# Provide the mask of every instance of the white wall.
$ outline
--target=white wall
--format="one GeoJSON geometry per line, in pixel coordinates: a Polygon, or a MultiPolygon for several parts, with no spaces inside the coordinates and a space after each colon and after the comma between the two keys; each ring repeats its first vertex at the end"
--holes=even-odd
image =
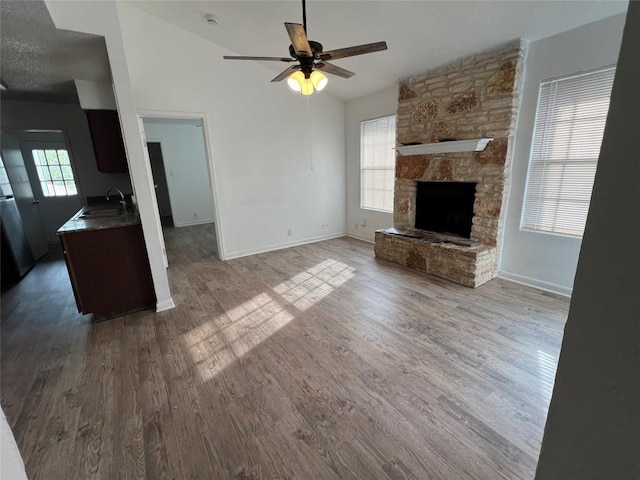
{"type": "Polygon", "coordinates": [[[386,90],[347,102],[345,107],[346,135],[346,163],[347,203],[347,234],[373,243],[376,230],[393,226],[393,214],[360,208],[360,126],[362,121],[397,114],[398,92],[397,86],[386,90]]]}
{"type": "Polygon", "coordinates": [[[251,62],[224,61],[221,56],[231,53],[214,44],[139,10],[130,4],[118,3],[122,30],[137,105],[139,109],[172,112],[202,112],[206,115],[207,137],[213,165],[215,202],[218,208],[216,223],[222,258],[230,258],[345,234],[345,225],[344,103],[321,93],[308,98],[292,94],[283,83],[270,83],[275,72],[251,62]]]}
{"type": "Polygon", "coordinates": [[[63,132],[68,142],[80,189],[84,196],[95,196],[104,195],[109,188],[118,188],[127,194],[132,192],[131,182],[128,174],[105,174],[98,171],[94,154],[92,141],[86,116],[79,104],[64,104],[3,100],[2,107],[1,125],[3,131],[12,131],[33,129],[42,130],[59,130],[63,132]]]}
{"type": "Polygon", "coordinates": [[[24,464],[13,435],[10,428],[3,411],[0,408],[0,478],[10,480],[27,480],[24,464]]]}
{"type": "Polygon", "coordinates": [[[574,479],[587,480],[627,480],[640,478],[640,252],[638,245],[640,226],[637,209],[640,204],[640,97],[637,90],[640,83],[640,2],[630,2],[629,9],[594,186],[561,353],[536,476],[538,480],[574,479]]]}
{"type": "MultiPolygon", "coordinates": [[[[104,36],[112,75],[113,84],[128,162],[130,175],[138,202],[143,232],[156,294],[158,311],[169,309],[175,306],[170,294],[164,254],[164,245],[150,165],[146,158],[146,150],[140,130],[135,99],[131,85],[129,68],[123,42],[117,5],[114,1],[84,2],[56,0],[45,0],[45,4],[57,28],[104,36]]],[[[153,50],[148,54],[157,55],[157,51],[153,50]]]]}
{"type": "Polygon", "coordinates": [[[147,142],[160,142],[167,181],[174,225],[177,227],[214,222],[214,213],[212,193],[201,122],[199,126],[189,123],[173,123],[162,120],[150,119],[143,119],[147,142]]]}
{"type": "Polygon", "coordinates": [[[556,235],[521,231],[520,222],[536,109],[539,84],[543,80],[614,64],[617,60],[624,22],[624,15],[619,15],[532,43],[526,61],[525,80],[517,130],[512,168],[510,194],[508,204],[500,271],[499,276],[566,295],[571,293],[581,243],[580,239],[556,235]]]}
{"type": "Polygon", "coordinates": [[[116,110],[117,108],[113,90],[113,85],[109,82],[97,82],[85,80],[78,80],[74,80],[80,105],[82,109],[97,109],[116,110]]]}

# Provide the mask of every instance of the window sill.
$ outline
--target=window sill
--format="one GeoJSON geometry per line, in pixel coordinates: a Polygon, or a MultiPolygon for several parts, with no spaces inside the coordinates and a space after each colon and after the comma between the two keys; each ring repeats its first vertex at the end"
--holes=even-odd
{"type": "Polygon", "coordinates": [[[362,210],[366,210],[374,212],[384,213],[389,214],[393,214],[393,210],[388,210],[378,209],[370,207],[362,206],[361,204],[360,209],[362,210]]]}
{"type": "Polygon", "coordinates": [[[541,230],[525,228],[520,227],[519,230],[521,232],[546,235],[557,237],[561,237],[565,238],[574,239],[578,241],[582,241],[583,235],[578,235],[541,230]]]}

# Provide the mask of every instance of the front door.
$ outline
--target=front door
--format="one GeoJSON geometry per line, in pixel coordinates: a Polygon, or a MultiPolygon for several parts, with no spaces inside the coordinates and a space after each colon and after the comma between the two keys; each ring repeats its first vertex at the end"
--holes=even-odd
{"type": "Polygon", "coordinates": [[[75,173],[66,143],[61,140],[49,140],[43,141],[31,140],[20,143],[27,170],[36,201],[38,200],[46,236],[49,242],[57,242],[56,230],[78,211],[84,203],[79,192],[75,173]]]}
{"type": "Polygon", "coordinates": [[[48,243],[44,232],[41,214],[39,210],[39,200],[35,197],[26,168],[25,160],[20,150],[20,145],[14,137],[2,132],[1,141],[4,167],[11,191],[2,193],[6,195],[12,194],[18,207],[26,236],[32,251],[34,259],[38,260],[48,252],[48,243]]]}

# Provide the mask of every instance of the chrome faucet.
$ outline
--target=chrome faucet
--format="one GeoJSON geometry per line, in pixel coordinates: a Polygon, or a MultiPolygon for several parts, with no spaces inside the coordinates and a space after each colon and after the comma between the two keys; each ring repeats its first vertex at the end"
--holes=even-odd
{"type": "Polygon", "coordinates": [[[120,204],[121,202],[122,207],[122,211],[125,212],[127,211],[127,207],[124,195],[119,189],[111,189],[107,191],[106,196],[106,200],[110,200],[109,194],[113,192],[117,192],[120,195],[121,199],[120,204]]]}

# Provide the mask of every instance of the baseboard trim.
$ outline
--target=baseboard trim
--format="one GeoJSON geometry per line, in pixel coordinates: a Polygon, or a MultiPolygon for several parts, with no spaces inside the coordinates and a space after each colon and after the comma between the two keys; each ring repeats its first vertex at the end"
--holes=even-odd
{"type": "Polygon", "coordinates": [[[172,309],[176,306],[172,298],[169,298],[156,303],[156,312],[160,312],[172,309]]]}
{"type": "Polygon", "coordinates": [[[352,238],[366,242],[371,244],[375,244],[375,241],[369,238],[355,234],[351,233],[347,233],[346,236],[352,238]]]}
{"type": "Polygon", "coordinates": [[[327,240],[344,237],[345,233],[343,232],[304,239],[290,242],[283,244],[270,246],[262,248],[230,253],[225,256],[225,260],[229,260],[257,254],[280,250],[327,240]]]}
{"type": "Polygon", "coordinates": [[[520,284],[536,288],[545,291],[567,297],[571,297],[572,293],[572,289],[570,288],[522,275],[504,271],[499,271],[497,277],[503,279],[511,281],[520,284]]]}
{"type": "Polygon", "coordinates": [[[174,227],[178,228],[181,227],[191,226],[205,224],[214,223],[216,222],[212,219],[209,219],[205,220],[199,220],[188,222],[174,223],[174,227]]]}

